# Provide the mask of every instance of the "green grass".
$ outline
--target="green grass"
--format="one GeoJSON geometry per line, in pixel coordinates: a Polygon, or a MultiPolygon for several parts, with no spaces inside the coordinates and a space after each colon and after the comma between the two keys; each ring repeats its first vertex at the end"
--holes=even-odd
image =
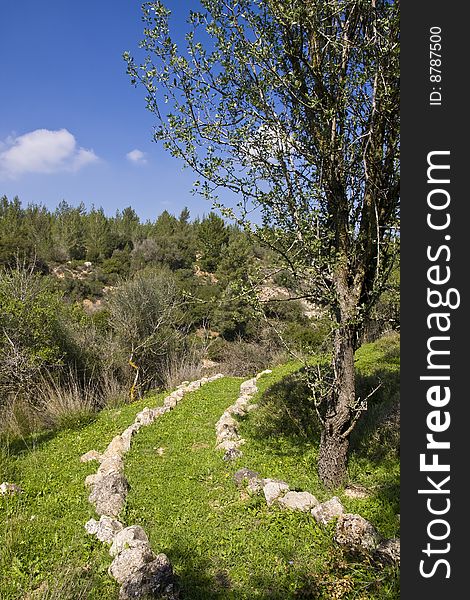
{"type": "MultiPolygon", "coordinates": [[[[393,569],[378,570],[366,561],[347,557],[332,541],[332,531],[317,526],[311,516],[267,507],[263,497],[240,494],[233,481],[233,473],[243,465],[256,470],[263,476],[286,479],[292,488],[310,491],[322,500],[332,496],[319,485],[315,472],[316,443],[283,437],[258,439],[249,418],[243,424],[242,433],[248,442],[242,447],[244,455],[234,463],[224,463],[221,453],[215,451],[215,422],[236,397],[240,380],[231,379],[219,381],[186,398],[176,411],[167,414],[138,436],[126,461],[126,473],[131,485],[125,521],[141,524],[149,534],[154,549],[168,555],[180,580],[184,598],[193,600],[214,599],[276,599],[315,598],[327,600],[335,598],[399,598],[397,574],[393,569]],[[163,455],[156,451],[162,447],[163,455]]],[[[360,503],[361,515],[374,516],[381,526],[389,521],[390,506],[384,507],[374,498],[362,503],[346,499],[344,503],[349,509],[360,503]]],[[[287,365],[258,381],[261,391],[299,366],[287,365]]],[[[395,534],[398,521],[393,513],[395,534]]]]}
{"type": "MultiPolygon", "coordinates": [[[[8,446],[4,443],[0,458],[0,480],[14,481],[23,488],[24,494],[10,497],[0,497],[0,599],[6,600],[22,598],[27,591],[35,588],[45,581],[49,581],[49,589],[56,589],[55,596],[58,600],[66,597],[65,587],[72,587],[70,598],[111,599],[116,597],[116,584],[105,574],[110,560],[105,546],[85,534],[84,523],[94,515],[87,499],[88,493],[84,485],[86,475],[96,471],[97,463],[80,464],[79,456],[92,448],[102,452],[113,436],[121,432],[149,400],[120,408],[104,411],[94,421],[84,427],[40,434],[25,440],[17,440],[8,446]]],[[[52,592],[39,597],[54,597],[52,592]]]]}
{"type": "MultiPolygon", "coordinates": [[[[185,397],[178,407],[139,432],[126,459],[126,474],[131,486],[123,519],[126,524],[141,524],[148,533],[155,552],[165,552],[172,562],[186,600],[311,599],[379,600],[399,598],[398,572],[393,568],[379,568],[364,558],[349,556],[332,542],[332,529],[319,528],[310,516],[266,506],[263,496],[251,496],[236,489],[232,474],[243,465],[255,470],[263,476],[285,479],[292,489],[311,491],[320,501],[332,496],[318,482],[315,468],[318,440],[292,435],[260,435],[256,410],[243,420],[240,433],[248,441],[242,448],[244,456],[233,463],[223,462],[223,453],[215,450],[215,424],[225,409],[236,400],[241,379],[226,378],[207,385],[185,397]]],[[[106,575],[110,560],[106,546],[84,532],[84,524],[93,514],[84,484],[86,475],[95,471],[98,463],[80,464],[79,455],[91,449],[102,451],[113,437],[130,424],[143,405],[156,406],[163,400],[161,394],[132,405],[100,413],[93,422],[55,433],[46,433],[0,447],[0,480],[14,481],[25,490],[20,496],[0,498],[0,599],[6,600],[22,598],[46,600],[116,599],[118,586],[106,575]],[[32,597],[28,592],[39,588],[40,592],[32,597]]],[[[350,500],[337,490],[349,512],[357,512],[372,521],[385,536],[398,535],[398,457],[391,444],[378,456],[371,441],[361,443],[359,437],[352,449],[349,472],[351,480],[374,491],[370,499],[350,500]]],[[[391,392],[395,383],[397,341],[387,341],[364,347],[357,355],[357,365],[366,389],[378,375],[387,374],[391,392]]],[[[292,364],[279,367],[259,380],[259,399],[266,389],[300,367],[292,364]]],[[[378,417],[391,398],[375,398],[371,418],[362,424],[363,431],[372,434],[378,417]]]]}

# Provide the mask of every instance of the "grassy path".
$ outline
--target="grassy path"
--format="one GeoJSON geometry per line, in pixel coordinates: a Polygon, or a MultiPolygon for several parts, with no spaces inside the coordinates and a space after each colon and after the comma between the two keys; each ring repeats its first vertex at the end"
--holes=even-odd
{"type": "Polygon", "coordinates": [[[69,430],[46,434],[16,443],[7,450],[0,448],[0,480],[13,481],[23,487],[24,493],[13,497],[0,497],[0,600],[17,600],[27,596],[27,591],[43,585],[37,597],[58,600],[72,599],[111,600],[117,597],[117,586],[108,576],[109,556],[106,547],[84,532],[84,523],[94,515],[84,483],[85,477],[96,470],[96,463],[81,464],[78,458],[91,448],[102,452],[115,434],[120,433],[134,418],[135,414],[151,401],[151,406],[161,404],[162,395],[135,404],[101,412],[92,423],[69,430]]]}
{"type": "MultiPolygon", "coordinates": [[[[321,491],[314,474],[318,440],[301,440],[284,436],[258,437],[255,412],[246,417],[239,432],[247,439],[242,459],[227,464],[215,447],[215,422],[237,397],[241,379],[223,378],[185,396],[179,406],[136,434],[125,460],[126,475],[131,486],[123,519],[126,523],[141,524],[149,535],[154,551],[167,553],[180,580],[183,600],[313,599],[383,600],[399,598],[398,575],[393,569],[378,569],[366,561],[345,556],[344,551],[332,542],[332,531],[318,527],[311,516],[268,507],[262,497],[240,493],[233,481],[233,473],[243,465],[256,470],[263,476],[284,478],[293,489],[311,491],[320,501],[331,495],[321,491]]],[[[20,496],[0,498],[0,600],[115,600],[119,589],[107,573],[110,560],[106,546],[84,532],[84,523],[94,515],[84,483],[85,477],[96,470],[96,463],[80,464],[79,457],[91,448],[102,452],[113,437],[124,430],[143,407],[162,404],[163,393],[135,404],[101,412],[93,422],[31,439],[0,450],[0,480],[14,481],[25,490],[20,496]]],[[[385,536],[397,535],[396,493],[390,499],[380,494],[364,502],[341,497],[347,509],[369,518],[385,536]]],[[[351,469],[361,475],[363,485],[396,482],[397,464],[370,461],[365,455],[352,456],[351,469]]],[[[277,368],[257,383],[261,391],[294,369],[290,365],[277,368]]],[[[378,358],[368,354],[372,364],[376,365],[378,358]]]]}
{"type": "MultiPolygon", "coordinates": [[[[351,565],[346,564],[339,549],[333,545],[331,532],[317,527],[311,516],[267,507],[264,498],[240,494],[232,480],[234,471],[244,465],[268,470],[263,475],[288,477],[293,485],[310,481],[308,488],[315,493],[311,481],[313,449],[304,447],[291,456],[288,446],[281,452],[249,450],[251,440],[242,449],[245,455],[234,463],[225,463],[220,452],[215,451],[215,424],[224,410],[237,396],[240,380],[231,378],[217,381],[188,396],[176,411],[162,416],[155,424],[139,432],[126,459],[126,475],[131,485],[125,521],[143,525],[149,536],[154,550],[168,555],[180,580],[184,599],[189,600],[219,600],[319,598],[394,598],[393,590],[380,585],[380,595],[374,595],[377,573],[359,562],[353,566],[355,579],[351,575],[351,565]],[[354,589],[357,593],[353,595],[342,595],[354,589]]],[[[290,369],[282,368],[259,382],[261,389],[290,369]]]]}

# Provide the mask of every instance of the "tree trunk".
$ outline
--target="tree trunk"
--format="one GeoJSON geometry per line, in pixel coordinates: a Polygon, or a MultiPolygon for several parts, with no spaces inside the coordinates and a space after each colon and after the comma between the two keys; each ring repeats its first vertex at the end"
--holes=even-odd
{"type": "Polygon", "coordinates": [[[339,327],[336,332],[334,347],[333,366],[335,377],[335,384],[330,397],[327,401],[327,408],[324,419],[324,425],[321,436],[318,463],[318,472],[320,479],[325,486],[331,489],[340,486],[345,480],[347,473],[347,457],[349,446],[349,439],[351,424],[354,417],[355,389],[354,355],[355,347],[355,327],[339,327]]]}
{"type": "Polygon", "coordinates": [[[318,473],[321,481],[327,488],[332,489],[338,487],[344,482],[347,472],[347,456],[349,445],[349,438],[342,438],[338,435],[328,434],[327,430],[323,430],[321,437],[318,462],[318,473]]]}

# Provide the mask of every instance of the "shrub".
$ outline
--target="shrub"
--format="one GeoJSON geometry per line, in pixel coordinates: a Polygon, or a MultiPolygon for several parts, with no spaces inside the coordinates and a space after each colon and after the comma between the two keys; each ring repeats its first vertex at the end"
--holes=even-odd
{"type": "Polygon", "coordinates": [[[47,279],[35,273],[30,269],[19,267],[13,270],[2,272],[0,276],[0,394],[4,404],[8,398],[22,396],[33,397],[35,389],[44,373],[56,371],[67,362],[76,351],[62,321],[64,312],[61,295],[51,290],[47,279]]]}
{"type": "Polygon", "coordinates": [[[171,273],[167,270],[143,272],[139,273],[113,290],[109,296],[108,302],[109,324],[117,343],[116,353],[133,368],[134,372],[129,374],[129,381],[134,378],[140,392],[162,384],[164,379],[163,373],[169,357],[181,347],[183,335],[178,326],[181,320],[181,298],[171,273]]]}
{"type": "Polygon", "coordinates": [[[263,340],[260,342],[251,342],[240,339],[230,342],[222,339],[216,340],[209,350],[208,354],[210,359],[219,361],[219,368],[224,374],[238,376],[248,376],[253,375],[262,370],[280,363],[286,358],[285,353],[276,345],[267,340],[263,340]]]}

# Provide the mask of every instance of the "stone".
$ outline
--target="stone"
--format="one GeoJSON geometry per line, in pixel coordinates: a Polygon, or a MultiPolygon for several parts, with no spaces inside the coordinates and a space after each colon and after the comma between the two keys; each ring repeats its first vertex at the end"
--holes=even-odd
{"type": "Polygon", "coordinates": [[[246,467],[244,467],[235,472],[233,478],[237,487],[241,487],[245,481],[249,481],[255,479],[259,480],[261,483],[261,479],[258,473],[251,470],[246,467]]]}
{"type": "Polygon", "coordinates": [[[249,395],[242,395],[238,397],[235,403],[235,407],[236,406],[246,407],[247,405],[251,400],[251,396],[249,395]]]}
{"type": "Polygon", "coordinates": [[[136,423],[139,423],[145,426],[152,424],[157,416],[157,415],[154,411],[154,410],[147,407],[145,407],[142,411],[137,414],[135,420],[136,423]]]}
{"type": "Polygon", "coordinates": [[[229,448],[224,454],[223,459],[225,461],[231,461],[241,457],[243,454],[238,448],[234,447],[233,448],[229,448]]]}
{"type": "Polygon", "coordinates": [[[320,503],[318,501],[314,496],[308,492],[289,491],[283,496],[278,498],[278,503],[284,508],[288,508],[294,510],[298,510],[303,512],[307,512],[320,503]]]}
{"type": "Polygon", "coordinates": [[[240,389],[240,393],[243,395],[248,395],[250,396],[254,394],[258,391],[258,389],[256,385],[256,379],[254,378],[246,381],[241,384],[240,389]]]}
{"type": "Polygon", "coordinates": [[[200,381],[195,381],[191,383],[186,387],[186,391],[191,392],[196,390],[200,388],[201,386],[201,385],[200,381]]]}
{"type": "Polygon", "coordinates": [[[123,526],[121,522],[103,514],[98,521],[91,519],[85,524],[85,529],[89,534],[94,535],[101,541],[104,542],[111,543],[118,533],[123,530],[123,526]]]}
{"type": "Polygon", "coordinates": [[[382,540],[381,536],[371,523],[359,515],[347,513],[339,517],[336,527],[335,539],[339,544],[344,545],[353,550],[359,550],[374,551],[378,547],[382,540]]]}
{"type": "Polygon", "coordinates": [[[137,546],[142,543],[149,546],[149,540],[143,528],[137,525],[133,525],[125,528],[118,532],[113,541],[113,543],[110,549],[110,555],[114,557],[125,549],[137,546]]]}
{"type": "Polygon", "coordinates": [[[0,496],[13,495],[19,494],[23,492],[22,488],[20,488],[17,484],[6,482],[2,482],[0,485],[0,496]]]}
{"type": "Polygon", "coordinates": [[[216,449],[220,450],[224,450],[226,451],[238,449],[240,445],[242,445],[247,441],[241,438],[238,438],[234,440],[228,439],[223,441],[217,444],[216,449]]]}
{"type": "Polygon", "coordinates": [[[164,406],[172,408],[175,408],[177,404],[177,399],[171,396],[169,396],[164,399],[164,406]]]}
{"type": "Polygon", "coordinates": [[[146,563],[131,575],[125,579],[120,589],[119,596],[119,600],[127,600],[145,598],[154,598],[164,600],[178,600],[179,594],[175,582],[172,567],[168,557],[164,554],[159,554],[153,561],[146,563]]]}
{"type": "Polygon", "coordinates": [[[127,452],[130,448],[130,436],[116,435],[112,440],[106,449],[104,453],[104,458],[115,456],[121,456],[127,452]]]}
{"type": "Polygon", "coordinates": [[[127,494],[128,488],[128,482],[121,473],[110,473],[101,477],[94,483],[92,491],[89,497],[89,501],[95,508],[98,515],[105,515],[117,517],[123,508],[127,494]]]}
{"type": "Polygon", "coordinates": [[[96,473],[88,475],[85,479],[85,486],[88,487],[92,487],[97,481],[101,476],[96,473]]]}
{"type": "Polygon", "coordinates": [[[236,429],[238,425],[238,424],[237,420],[232,417],[228,411],[225,411],[222,416],[216,424],[216,431],[221,431],[228,428],[236,429]]]}
{"type": "Polygon", "coordinates": [[[311,512],[317,523],[324,525],[328,524],[331,521],[335,518],[341,516],[344,512],[344,508],[339,498],[335,496],[329,500],[314,507],[311,512]]]}
{"type": "Polygon", "coordinates": [[[247,411],[246,410],[246,409],[241,406],[238,406],[236,403],[228,408],[226,412],[227,412],[232,415],[241,416],[245,416],[247,411]]]}
{"type": "Polygon", "coordinates": [[[134,423],[131,425],[122,432],[121,436],[125,441],[129,440],[129,445],[130,447],[130,442],[134,434],[138,432],[142,425],[139,423],[134,423]]]}
{"type": "Polygon", "coordinates": [[[117,454],[113,455],[106,455],[103,459],[97,473],[100,475],[106,475],[114,473],[121,473],[124,469],[124,464],[121,456],[117,454]]]}
{"type": "Polygon", "coordinates": [[[119,583],[121,584],[135,573],[147,563],[149,563],[157,558],[149,546],[143,542],[139,542],[139,544],[131,548],[126,548],[116,555],[108,570],[109,574],[119,583]]]}
{"type": "Polygon", "coordinates": [[[376,550],[379,559],[387,563],[400,565],[400,538],[384,539],[378,546],[376,550]]]}
{"type": "Polygon", "coordinates": [[[271,374],[273,370],[267,369],[257,374],[255,379],[257,380],[264,375],[271,374]]]}
{"type": "Polygon", "coordinates": [[[268,506],[270,506],[282,495],[289,491],[289,487],[287,483],[279,480],[265,479],[263,482],[263,492],[268,506]]]}
{"type": "Polygon", "coordinates": [[[354,499],[364,499],[370,496],[371,492],[362,486],[353,484],[349,484],[344,490],[344,496],[354,499]]]}
{"type": "Polygon", "coordinates": [[[95,461],[100,461],[101,459],[101,454],[95,450],[91,450],[83,454],[80,458],[80,462],[84,463],[97,460],[95,461]]]}

